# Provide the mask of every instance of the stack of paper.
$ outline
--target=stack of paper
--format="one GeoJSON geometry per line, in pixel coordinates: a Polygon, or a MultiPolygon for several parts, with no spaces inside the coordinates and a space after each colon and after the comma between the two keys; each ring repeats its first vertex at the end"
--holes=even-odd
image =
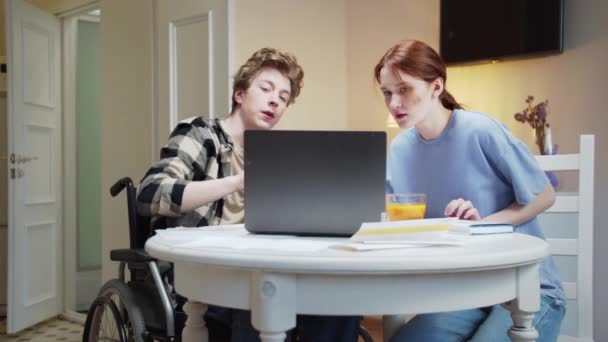
{"type": "Polygon", "coordinates": [[[314,238],[287,236],[289,235],[263,235],[251,234],[244,229],[243,225],[233,225],[220,227],[214,226],[194,228],[193,227],[187,228],[182,227],[157,230],[156,232],[160,241],[169,244],[172,248],[189,249],[206,249],[210,248],[219,249],[254,250],[284,252],[315,252],[326,250],[330,245],[335,244],[334,240],[314,238]]]}
{"type": "Polygon", "coordinates": [[[505,233],[512,233],[514,229],[513,225],[509,224],[497,223],[476,223],[473,221],[457,221],[449,230],[449,232],[454,233],[472,235],[500,234],[505,233]]]}

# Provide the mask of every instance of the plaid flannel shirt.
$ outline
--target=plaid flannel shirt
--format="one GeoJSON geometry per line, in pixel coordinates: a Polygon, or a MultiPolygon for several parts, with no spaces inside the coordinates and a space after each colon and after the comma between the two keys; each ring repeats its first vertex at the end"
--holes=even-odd
{"type": "Polygon", "coordinates": [[[171,134],[168,143],[161,149],[160,160],[153,164],[141,181],[137,193],[137,205],[138,213],[143,216],[151,216],[151,229],[160,229],[179,226],[192,227],[212,225],[218,224],[222,216],[223,204],[223,198],[186,213],[180,213],[183,194],[186,185],[192,181],[197,181],[218,179],[230,175],[230,161],[233,150],[233,145],[232,141],[221,125],[219,119],[206,119],[202,117],[193,117],[180,122],[171,134]]]}

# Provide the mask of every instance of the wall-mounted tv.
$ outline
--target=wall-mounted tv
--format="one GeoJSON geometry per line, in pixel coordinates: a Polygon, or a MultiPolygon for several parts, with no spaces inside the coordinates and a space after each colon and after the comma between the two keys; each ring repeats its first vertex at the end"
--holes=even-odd
{"type": "Polygon", "coordinates": [[[445,63],[449,65],[498,60],[511,58],[526,57],[561,53],[563,49],[563,0],[440,0],[440,53],[445,63]]]}

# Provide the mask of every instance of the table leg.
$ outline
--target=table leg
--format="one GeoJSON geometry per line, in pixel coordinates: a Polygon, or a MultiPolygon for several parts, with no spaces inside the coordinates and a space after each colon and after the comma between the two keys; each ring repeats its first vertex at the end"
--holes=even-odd
{"type": "Polygon", "coordinates": [[[533,324],[534,317],[540,306],[539,264],[535,264],[518,267],[517,272],[516,291],[517,295],[516,299],[502,305],[511,312],[511,316],[513,321],[513,325],[509,331],[508,334],[512,341],[519,342],[523,342],[536,341],[539,335],[533,324]]]}
{"type": "Polygon", "coordinates": [[[539,335],[537,331],[533,325],[533,321],[535,314],[534,312],[526,312],[521,310],[517,308],[514,302],[510,302],[510,303],[502,305],[511,311],[511,316],[513,321],[513,325],[509,331],[508,334],[512,341],[517,342],[521,342],[536,341],[539,335]]]}
{"type": "Polygon", "coordinates": [[[283,342],[286,336],[285,332],[296,326],[296,285],[295,276],[284,275],[280,274],[266,274],[262,272],[253,272],[251,279],[251,284],[250,289],[252,324],[256,329],[260,331],[260,338],[262,342],[283,342]]]}
{"type": "Polygon", "coordinates": [[[208,342],[208,332],[205,321],[203,317],[207,309],[208,305],[198,302],[194,302],[189,300],[184,304],[183,309],[187,316],[187,320],[182,332],[182,342],[208,342]]]}
{"type": "Polygon", "coordinates": [[[260,332],[260,338],[262,342],[284,342],[286,337],[286,333],[282,332],[275,333],[267,332],[260,332]]]}

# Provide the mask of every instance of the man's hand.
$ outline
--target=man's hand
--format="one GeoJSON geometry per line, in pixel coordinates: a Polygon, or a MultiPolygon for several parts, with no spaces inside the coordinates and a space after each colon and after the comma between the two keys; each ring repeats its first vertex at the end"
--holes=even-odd
{"type": "Polygon", "coordinates": [[[233,191],[244,192],[244,172],[242,171],[233,176],[234,178],[235,176],[235,190],[233,191]]]}
{"type": "Polygon", "coordinates": [[[180,210],[182,213],[186,213],[224,197],[227,195],[236,191],[243,192],[244,190],[244,172],[237,173],[239,174],[213,180],[195,181],[189,182],[185,187],[180,210]]]}
{"type": "Polygon", "coordinates": [[[450,201],[450,202],[445,209],[445,215],[451,217],[457,217],[461,219],[472,220],[480,220],[481,218],[477,210],[471,201],[468,201],[460,198],[450,201]]]}

